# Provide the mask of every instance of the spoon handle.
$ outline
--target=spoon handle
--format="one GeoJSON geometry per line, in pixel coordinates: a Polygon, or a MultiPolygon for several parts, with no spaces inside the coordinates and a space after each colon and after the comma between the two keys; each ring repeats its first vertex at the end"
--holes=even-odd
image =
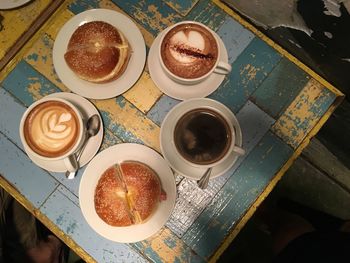
{"type": "Polygon", "coordinates": [[[75,178],[75,176],[80,167],[79,165],[79,161],[85,148],[90,137],[87,137],[84,142],[84,143],[80,149],[78,151],[76,157],[77,164],[77,168],[76,171],[72,172],[66,171],[65,175],[67,179],[71,179],[75,178]]]}
{"type": "Polygon", "coordinates": [[[212,171],[212,167],[211,167],[206,170],[206,171],[203,175],[197,182],[198,187],[202,189],[206,189],[207,188],[210,177],[212,171]]]}

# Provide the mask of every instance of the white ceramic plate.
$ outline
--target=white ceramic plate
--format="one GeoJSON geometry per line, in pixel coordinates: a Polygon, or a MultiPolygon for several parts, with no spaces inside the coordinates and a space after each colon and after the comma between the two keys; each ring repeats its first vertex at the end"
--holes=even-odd
{"type": "Polygon", "coordinates": [[[146,51],[144,39],[139,29],[131,19],[124,15],[115,11],[106,9],[92,9],[79,14],[70,19],[60,30],[56,38],[53,49],[53,64],[58,75],[61,80],[69,89],[78,94],[85,97],[95,99],[105,99],[114,97],[123,93],[133,86],[142,73],[145,64],[146,56],[146,51]],[[64,57],[70,37],[79,26],[90,21],[104,21],[114,26],[123,33],[128,40],[132,50],[131,56],[127,67],[124,73],[117,79],[107,83],[99,84],[93,83],[80,79],[68,66],[65,61],[64,57]]]}
{"type": "MultiPolygon", "coordinates": [[[[97,114],[100,116],[98,110],[94,106],[93,104],[86,99],[78,95],[72,93],[62,92],[51,94],[47,97],[53,97],[62,98],[67,100],[76,106],[81,113],[84,119],[88,119],[91,115],[97,114]]],[[[88,163],[95,155],[99,149],[102,142],[103,136],[103,125],[101,125],[99,132],[95,136],[90,138],[83,152],[79,162],[80,167],[82,167],[88,163]]],[[[47,161],[37,158],[26,151],[29,157],[35,164],[44,169],[49,171],[56,172],[65,172],[66,168],[63,161],[47,161]]],[[[102,124],[101,116],[100,118],[102,124]]]]}
{"type": "MultiPolygon", "coordinates": [[[[210,107],[219,111],[232,122],[234,128],[236,133],[236,145],[242,148],[242,134],[240,126],[234,114],[224,105],[214,100],[206,98],[200,98],[196,99],[192,99],[181,102],[171,109],[162,122],[160,134],[160,142],[161,150],[163,155],[175,172],[190,179],[197,180],[201,177],[206,170],[205,168],[198,168],[185,163],[180,157],[176,150],[176,147],[173,140],[173,133],[176,122],[184,113],[199,107],[210,107]]],[[[210,178],[214,178],[224,174],[230,169],[239,157],[236,153],[232,152],[229,158],[228,158],[223,162],[213,168],[210,178]]]]}
{"type": "Polygon", "coordinates": [[[155,151],[143,145],[131,143],[123,143],[108,148],[100,153],[89,163],[82,176],[79,189],[79,201],[82,212],[89,225],[98,233],[102,236],[113,241],[126,243],[137,242],[145,239],[151,236],[160,230],[165,224],[172,212],[175,204],[176,194],[176,188],[174,176],[166,161],[155,151]],[[94,205],[94,195],[96,186],[100,177],[106,169],[115,164],[128,160],[135,160],[146,164],[152,168],[159,176],[163,188],[167,196],[166,200],[161,201],[156,211],[145,223],[126,227],[113,227],[104,222],[96,213],[94,205]]]}
{"type": "Polygon", "coordinates": [[[31,1],[32,0],[0,0],[0,9],[10,9],[14,8],[19,7],[31,1]]]}
{"type": "MultiPolygon", "coordinates": [[[[151,78],[162,92],[171,97],[180,100],[184,100],[194,98],[202,98],[207,96],[214,92],[220,85],[223,81],[226,76],[214,73],[210,75],[207,79],[200,83],[192,85],[183,85],[176,82],[172,80],[167,76],[162,68],[159,60],[158,51],[159,48],[161,35],[164,34],[164,31],[158,35],[154,41],[150,49],[148,57],[148,66],[151,78]]],[[[228,63],[228,56],[227,51],[222,40],[218,37],[221,49],[220,60],[228,63]]]]}

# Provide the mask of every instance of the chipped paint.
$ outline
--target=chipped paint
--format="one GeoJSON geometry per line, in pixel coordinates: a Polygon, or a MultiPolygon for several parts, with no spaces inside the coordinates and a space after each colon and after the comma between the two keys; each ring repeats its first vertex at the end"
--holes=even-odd
{"type": "Polygon", "coordinates": [[[137,243],[136,245],[142,252],[151,257],[154,261],[159,262],[201,262],[202,260],[190,250],[190,249],[182,240],[178,238],[167,228],[164,228],[157,233],[157,234],[150,238],[144,241],[137,243]]]}
{"type": "Polygon", "coordinates": [[[313,79],[311,79],[300,93],[276,122],[272,129],[277,135],[294,148],[298,147],[308,133],[326,111],[331,104],[335,99],[335,95],[326,90],[320,83],[313,79]]]}
{"type": "Polygon", "coordinates": [[[159,152],[160,150],[159,140],[159,136],[160,128],[152,122],[141,112],[137,110],[137,108],[121,97],[116,99],[100,100],[93,100],[93,102],[97,107],[100,110],[106,113],[109,121],[104,123],[114,132],[117,137],[122,138],[126,141],[134,141],[136,137],[136,139],[141,140],[145,144],[149,146],[159,152]]]}
{"type": "Polygon", "coordinates": [[[69,90],[61,81],[57,75],[54,69],[52,56],[52,52],[54,41],[46,33],[42,37],[37,40],[27,54],[26,53],[25,61],[42,74],[49,80],[63,91],[68,92],[69,90]]]}
{"type": "Polygon", "coordinates": [[[151,78],[148,72],[144,71],[141,76],[139,80],[136,83],[130,90],[123,94],[123,96],[139,109],[141,111],[146,114],[150,109],[160,97],[163,94],[155,84],[151,78]]]}
{"type": "Polygon", "coordinates": [[[134,0],[130,1],[121,1],[113,0],[116,4],[132,17],[154,36],[158,35],[162,31],[167,27],[181,20],[181,16],[177,13],[171,8],[163,2],[159,0],[152,0],[144,1],[146,0],[138,1],[134,0]]]}
{"type": "Polygon", "coordinates": [[[247,76],[244,81],[245,84],[248,80],[249,81],[253,80],[256,76],[257,72],[260,71],[260,68],[257,68],[249,64],[247,64],[244,68],[240,70],[240,74],[243,75],[247,76]]]}
{"type": "Polygon", "coordinates": [[[199,1],[200,0],[164,0],[164,2],[174,9],[183,16],[186,16],[199,1]]]}

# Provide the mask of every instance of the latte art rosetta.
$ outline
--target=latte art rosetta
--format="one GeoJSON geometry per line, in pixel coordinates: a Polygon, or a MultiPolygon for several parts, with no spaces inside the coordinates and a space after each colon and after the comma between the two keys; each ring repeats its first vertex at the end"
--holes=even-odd
{"type": "Polygon", "coordinates": [[[61,102],[55,101],[41,103],[31,111],[26,119],[25,128],[25,134],[28,145],[36,152],[41,155],[52,157],[62,155],[69,151],[74,145],[78,136],[79,124],[75,112],[67,105],[61,102]]]}

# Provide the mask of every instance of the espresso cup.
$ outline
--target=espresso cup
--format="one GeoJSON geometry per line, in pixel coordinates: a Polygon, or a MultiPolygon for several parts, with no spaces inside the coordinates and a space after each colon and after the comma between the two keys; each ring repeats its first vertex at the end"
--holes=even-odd
{"type": "Polygon", "coordinates": [[[218,35],[204,24],[193,21],[183,21],[167,28],[162,34],[160,38],[160,45],[158,54],[160,63],[162,68],[168,77],[176,82],[186,85],[191,85],[200,83],[214,73],[221,74],[228,74],[231,70],[231,65],[225,62],[220,60],[221,47],[219,42],[218,35]]]}
{"type": "Polygon", "coordinates": [[[59,98],[46,97],[37,101],[28,107],[22,117],[19,130],[22,143],[27,153],[36,158],[46,161],[63,161],[68,171],[75,171],[74,165],[70,159],[69,156],[75,153],[83,144],[85,137],[85,130],[82,116],[78,109],[73,104],[66,100],[59,98]]]}
{"type": "Polygon", "coordinates": [[[174,127],[173,134],[173,142],[178,156],[186,163],[194,167],[205,168],[214,167],[225,161],[233,153],[239,155],[245,155],[245,150],[235,144],[236,139],[234,127],[227,117],[217,109],[205,106],[192,109],[179,116],[174,127]]]}

